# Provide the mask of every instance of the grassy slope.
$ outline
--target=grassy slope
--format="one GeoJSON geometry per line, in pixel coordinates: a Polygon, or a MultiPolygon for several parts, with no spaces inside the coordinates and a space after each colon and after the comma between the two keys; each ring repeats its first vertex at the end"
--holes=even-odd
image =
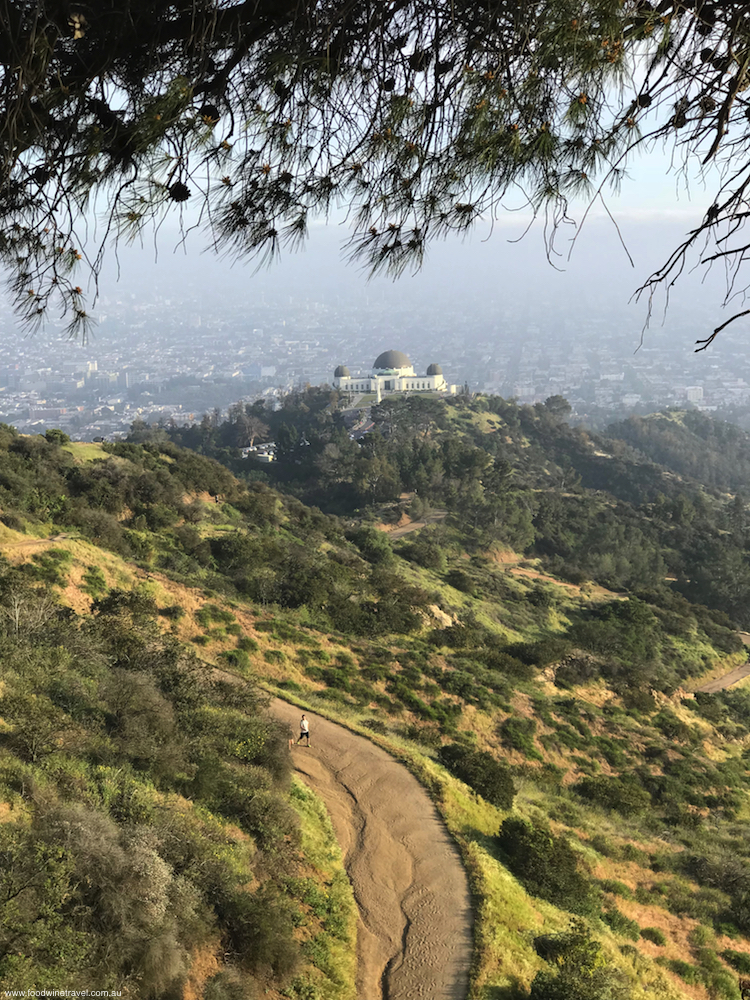
{"type": "MultiPolygon", "coordinates": [[[[569,914],[527,894],[504,866],[494,836],[505,814],[479,799],[436,764],[431,754],[439,738],[439,725],[404,706],[392,694],[392,680],[406,674],[412,661],[430,664],[432,672],[410,680],[427,704],[438,698],[460,707],[457,732],[474,735],[477,746],[498,751],[497,725],[508,717],[531,718],[537,725],[531,753],[505,746],[498,752],[514,766],[520,790],[514,810],[529,819],[549,819],[555,832],[567,831],[597,878],[609,880],[605,898],[639,926],[661,929],[667,937],[664,945],[616,934],[598,920],[594,926],[611,960],[637,981],[644,997],[709,995],[688,969],[681,974],[655,961],[698,960],[699,937],[710,941],[713,952],[729,948],[750,954],[750,941],[718,935],[707,928],[715,916],[696,882],[665,869],[664,859],[684,850],[679,837],[670,833],[666,840],[641,817],[629,820],[589,805],[568,788],[587,773],[617,773],[586,735],[576,742],[574,721],[581,721],[593,739],[607,737],[624,747],[632,764],[649,745],[668,752],[672,745],[651,723],[654,714],[624,710],[621,699],[602,682],[576,688],[572,694],[555,687],[548,672],[499,696],[489,705],[470,704],[454,693],[440,694],[431,678],[451,676],[455,671],[450,647],[425,647],[423,636],[397,637],[387,642],[352,641],[310,630],[305,614],[266,609],[173,581],[144,561],[137,567],[79,538],[42,542],[39,546],[70,551],[63,598],[80,613],[91,604],[82,587],[85,572],[98,567],[108,587],[145,586],[162,608],[178,605],[187,613],[163,621],[182,638],[195,643],[202,658],[243,674],[250,670],[285,697],[298,700],[369,735],[403,758],[425,780],[462,848],[479,900],[474,996],[488,998],[515,998],[543,964],[531,945],[534,935],[566,927],[569,914]],[[226,662],[243,638],[252,640],[247,665],[226,662]],[[562,783],[547,782],[537,757],[562,770],[562,783]],[[390,661],[383,677],[371,668],[385,656],[390,661]],[[695,930],[701,921],[706,929],[696,937],[695,930]]],[[[486,629],[510,642],[562,631],[578,613],[616,597],[600,587],[559,582],[511,553],[494,551],[468,558],[453,550],[449,565],[470,569],[478,584],[473,596],[449,586],[442,574],[398,560],[400,573],[430,593],[440,614],[425,620],[425,629],[465,619],[471,610],[486,629]],[[497,584],[502,596],[488,597],[485,583],[497,584]],[[542,589],[551,602],[532,603],[542,589]]],[[[692,753],[702,761],[741,761],[742,740],[729,741],[678,697],[661,702],[696,734],[692,753]]],[[[734,658],[721,656],[704,637],[695,635],[674,649],[702,671],[729,670],[734,658]]],[[[235,531],[239,519],[230,505],[207,503],[199,531],[205,538],[235,531]]],[[[24,537],[5,528],[0,549],[11,560],[30,561],[39,550],[16,545],[24,537]]],[[[470,418],[484,433],[498,426],[493,414],[470,418]]],[[[733,823],[740,829],[748,810],[746,791],[733,823]]]]}
{"type": "MultiPolygon", "coordinates": [[[[528,895],[502,864],[492,838],[505,814],[479,799],[432,760],[423,743],[435,730],[406,711],[387,718],[375,704],[355,705],[350,697],[308,676],[311,651],[318,662],[334,662],[343,656],[365,667],[371,651],[367,643],[352,644],[301,629],[292,613],[269,615],[239,601],[229,601],[170,580],[165,574],[138,568],[84,540],[70,538],[45,545],[66,550],[72,555],[62,599],[82,613],[91,600],[80,588],[85,570],[99,567],[109,587],[144,586],[161,607],[178,604],[188,613],[168,626],[184,640],[198,639],[201,658],[224,665],[220,654],[231,651],[237,644],[236,627],[259,646],[250,652],[251,669],[268,687],[326,714],[375,739],[402,758],[420,775],[433,793],[450,828],[460,844],[479,899],[474,997],[513,997],[543,964],[532,947],[533,935],[565,928],[569,918],[564,911],[528,895]],[[220,609],[230,621],[208,622],[198,614],[207,606],[220,609]],[[385,731],[375,734],[369,726],[374,720],[385,731]]],[[[528,818],[552,817],[553,829],[572,831],[598,877],[618,881],[644,897],[658,880],[646,863],[609,858],[590,847],[591,838],[605,835],[614,851],[633,842],[645,852],[669,851],[671,847],[645,839],[639,826],[585,807],[562,788],[551,791],[528,779],[522,780],[515,810],[528,818]]],[[[638,981],[646,998],[708,995],[702,986],[689,987],[682,979],[654,963],[653,958],[680,958],[690,951],[688,938],[697,920],[665,911],[663,897],[655,896],[646,902],[618,898],[620,910],[643,926],[663,928],[669,940],[663,948],[642,939],[629,946],[600,923],[596,928],[612,961],[638,981]]],[[[460,619],[471,605],[478,617],[509,638],[535,638],[540,632],[537,612],[531,606],[502,608],[497,602],[476,600],[439,582],[437,575],[405,563],[402,572],[439,594],[442,610],[460,619]]],[[[479,747],[496,747],[497,712],[465,706],[459,727],[477,733],[479,747]]],[[[554,698],[560,693],[550,681],[541,680],[514,695],[507,714],[531,715],[532,695],[554,698]]],[[[544,581],[557,596],[556,619],[563,626],[572,608],[592,598],[579,588],[544,581]]],[[[602,703],[615,700],[601,684],[576,692],[580,710],[598,712],[602,703]]],[[[567,768],[567,784],[582,774],[575,754],[561,747],[543,754],[548,761],[567,768]]],[[[523,596],[532,581],[516,574],[516,561],[507,557],[502,570],[509,588],[523,596]]],[[[311,830],[320,814],[306,802],[304,792],[298,797],[309,846],[322,835],[311,830]]],[[[706,755],[719,758],[729,756],[711,727],[704,723],[706,755]]],[[[24,547],[10,548],[2,539],[0,551],[14,560],[29,560],[33,553],[24,547]]],[[[750,951],[750,943],[719,938],[715,947],[750,951]]],[[[233,527],[231,519],[205,527],[208,534],[233,527]]],[[[512,764],[525,764],[522,754],[512,750],[504,755],[512,764]]],[[[308,856],[325,876],[326,868],[309,849],[308,856]]],[[[338,954],[334,960],[344,968],[352,957],[338,954]]],[[[552,727],[539,726],[538,735],[555,732],[552,727]]],[[[386,686],[377,682],[373,687],[385,696],[386,686]]],[[[209,506],[210,514],[217,519],[216,505],[209,506]]],[[[687,709],[676,707],[678,713],[691,715],[687,709]]],[[[687,883],[693,893],[699,886],[687,883]]]]}
{"type": "MultiPolygon", "coordinates": [[[[320,798],[299,782],[293,782],[290,801],[300,820],[301,850],[296,874],[287,888],[300,913],[295,936],[301,943],[304,962],[282,996],[318,1000],[351,1000],[355,997],[356,907],[330,821],[320,798]]],[[[0,554],[11,564],[39,565],[40,556],[54,555],[62,577],[60,585],[53,588],[61,602],[82,616],[89,612],[94,598],[86,578],[92,571],[100,573],[106,589],[141,590],[163,607],[178,604],[188,612],[185,624],[172,623],[171,632],[187,640],[196,634],[193,617],[207,602],[206,595],[136,566],[82,538],[70,534],[46,536],[44,525],[37,524],[33,535],[11,529],[0,523],[0,554]]],[[[237,848],[237,864],[241,864],[248,837],[236,826],[202,809],[195,812],[191,803],[178,796],[155,793],[154,804],[166,814],[175,811],[197,828],[207,825],[226,843],[230,852],[237,848]]],[[[183,1000],[200,1000],[206,982],[223,968],[221,941],[216,940],[213,947],[203,946],[192,953],[190,971],[183,988],[183,1000]]],[[[24,802],[11,789],[0,782],[0,823],[24,823],[24,802]]],[[[228,642],[214,635],[203,653],[210,663],[228,642]]],[[[90,461],[102,457],[101,445],[86,445],[81,460],[90,461]]],[[[267,996],[282,997],[274,990],[266,989],[267,996]]],[[[77,458],[83,449],[71,445],[77,458]]],[[[239,612],[248,627],[251,619],[239,612]]]]}

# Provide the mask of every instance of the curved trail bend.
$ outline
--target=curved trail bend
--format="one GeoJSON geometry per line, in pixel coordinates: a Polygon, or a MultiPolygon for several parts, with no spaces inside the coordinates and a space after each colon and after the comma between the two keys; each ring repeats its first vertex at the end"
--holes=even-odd
{"type": "MultiPolygon", "coordinates": [[[[456,849],[427,794],[407,769],[373,743],[319,716],[306,712],[310,725],[312,747],[293,746],[295,769],[326,803],[339,842],[359,910],[357,996],[362,1000],[466,1000],[472,949],[472,920],[468,882],[456,849]]],[[[296,739],[301,709],[275,698],[269,706],[274,717],[289,723],[296,739]]]]}

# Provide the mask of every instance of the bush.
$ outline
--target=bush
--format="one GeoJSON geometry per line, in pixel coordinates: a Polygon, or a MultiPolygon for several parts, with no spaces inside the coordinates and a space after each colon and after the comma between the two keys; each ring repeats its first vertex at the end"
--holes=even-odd
{"type": "Polygon", "coordinates": [[[659,929],[654,927],[646,927],[641,929],[640,934],[642,938],[662,947],[666,945],[667,939],[663,932],[659,929]]]}
{"type": "Polygon", "coordinates": [[[608,838],[601,834],[596,834],[589,842],[590,846],[598,853],[605,857],[613,858],[617,856],[618,851],[616,846],[608,838]]]}
{"type": "Polygon", "coordinates": [[[517,817],[509,817],[502,823],[497,842],[507,858],[509,868],[529,892],[572,912],[580,914],[593,914],[597,909],[598,895],[588,878],[584,861],[565,838],[555,836],[546,827],[538,827],[517,817]]]}
{"type": "Polygon", "coordinates": [[[70,443],[71,440],[68,434],[57,428],[46,430],[45,437],[46,441],[51,444],[61,446],[70,443]]]}
{"type": "Polygon", "coordinates": [[[353,542],[360,551],[364,559],[373,564],[387,564],[393,562],[394,556],[390,541],[386,533],[364,525],[347,536],[353,542]]]}
{"type": "Polygon", "coordinates": [[[571,644],[569,640],[558,636],[548,636],[535,642],[519,643],[509,647],[508,652],[526,664],[541,668],[561,661],[568,655],[571,649],[571,644]]]}
{"type": "Polygon", "coordinates": [[[640,936],[642,936],[642,932],[637,922],[628,918],[616,908],[612,908],[602,912],[602,920],[612,929],[614,933],[634,941],[638,941],[640,936]]]}
{"type": "Polygon", "coordinates": [[[242,965],[255,971],[269,970],[282,978],[291,974],[299,963],[299,944],[290,936],[291,918],[290,904],[261,891],[255,895],[245,892],[237,892],[223,902],[221,915],[228,929],[229,944],[240,959],[242,965]]]}
{"type": "Polygon", "coordinates": [[[590,930],[581,922],[574,922],[570,931],[562,934],[541,936],[534,940],[535,949],[544,960],[555,968],[554,972],[547,969],[540,971],[532,982],[529,1000],[629,1000],[632,994],[624,979],[619,972],[610,968],[601,953],[601,945],[591,937],[590,930]]]}
{"type": "Polygon", "coordinates": [[[362,722],[362,725],[373,732],[384,736],[388,731],[387,727],[383,721],[379,719],[367,719],[362,722]]]}
{"type": "Polygon", "coordinates": [[[542,756],[534,744],[534,735],[536,731],[536,721],[532,719],[511,716],[504,721],[499,728],[499,734],[504,746],[521,752],[527,759],[542,760],[542,756]]]}
{"type": "Polygon", "coordinates": [[[424,568],[440,572],[445,571],[447,562],[445,553],[442,547],[428,535],[423,534],[413,543],[403,547],[402,554],[404,558],[424,568]]]}
{"type": "Polygon", "coordinates": [[[622,897],[626,899],[633,899],[633,894],[629,887],[617,880],[609,879],[602,879],[599,883],[602,890],[622,897]]]}
{"type": "Polygon", "coordinates": [[[696,966],[682,960],[676,959],[668,961],[668,968],[673,972],[679,976],[686,982],[691,985],[702,985],[703,981],[703,977],[700,969],[696,966]]]}
{"type": "Polygon", "coordinates": [[[83,576],[83,584],[81,588],[85,593],[89,594],[92,598],[97,599],[107,593],[107,586],[106,579],[101,569],[96,566],[89,566],[83,576]]]}
{"type": "Polygon", "coordinates": [[[720,952],[721,957],[741,975],[750,975],[750,954],[729,949],[720,952]]]}
{"type": "Polygon", "coordinates": [[[454,743],[443,746],[438,753],[438,758],[449,771],[467,784],[487,801],[501,809],[511,809],[516,791],[510,772],[506,766],[495,759],[489,752],[473,750],[454,743]]]}
{"type": "Polygon", "coordinates": [[[219,659],[223,660],[230,668],[245,670],[250,667],[250,660],[248,655],[244,650],[238,649],[224,651],[219,654],[219,659]]]}
{"type": "Polygon", "coordinates": [[[159,615],[173,621],[180,621],[185,615],[185,610],[180,604],[173,604],[175,605],[170,605],[160,608],[158,612],[159,615]]]}
{"type": "Polygon", "coordinates": [[[470,575],[463,570],[459,569],[452,569],[446,576],[446,582],[452,587],[462,592],[472,594],[475,588],[474,582],[470,575]]]}
{"type": "Polygon", "coordinates": [[[282,650],[264,650],[263,657],[266,662],[273,664],[279,664],[284,662],[286,658],[282,650]]]}
{"type": "Polygon", "coordinates": [[[572,786],[574,791],[588,800],[605,808],[614,810],[625,816],[633,816],[645,811],[651,806],[651,797],[634,778],[612,778],[604,776],[600,777],[588,777],[572,786]]]}
{"type": "Polygon", "coordinates": [[[247,976],[243,976],[236,970],[229,969],[220,972],[211,977],[205,984],[203,990],[203,1000],[254,1000],[260,995],[257,989],[247,976]]]}

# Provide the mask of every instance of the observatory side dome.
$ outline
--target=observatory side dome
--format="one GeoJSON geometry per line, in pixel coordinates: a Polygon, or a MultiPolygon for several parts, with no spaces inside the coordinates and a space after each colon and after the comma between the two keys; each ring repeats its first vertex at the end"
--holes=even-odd
{"type": "Polygon", "coordinates": [[[390,350],[382,353],[376,358],[373,366],[373,370],[390,370],[411,367],[411,361],[403,352],[395,350],[390,350]]]}
{"type": "Polygon", "coordinates": [[[438,376],[443,374],[442,368],[439,364],[431,363],[428,368],[426,372],[427,376],[438,376]]]}
{"type": "Polygon", "coordinates": [[[338,365],[335,370],[334,375],[335,378],[350,377],[350,371],[347,366],[343,365],[338,365]]]}

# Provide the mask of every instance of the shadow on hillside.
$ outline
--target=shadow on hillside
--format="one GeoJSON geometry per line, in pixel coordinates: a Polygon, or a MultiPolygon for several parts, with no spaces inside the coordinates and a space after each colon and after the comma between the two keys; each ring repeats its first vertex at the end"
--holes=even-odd
{"type": "Polygon", "coordinates": [[[529,992],[517,983],[507,986],[490,986],[484,987],[480,995],[482,1000],[527,1000],[529,992]]]}

